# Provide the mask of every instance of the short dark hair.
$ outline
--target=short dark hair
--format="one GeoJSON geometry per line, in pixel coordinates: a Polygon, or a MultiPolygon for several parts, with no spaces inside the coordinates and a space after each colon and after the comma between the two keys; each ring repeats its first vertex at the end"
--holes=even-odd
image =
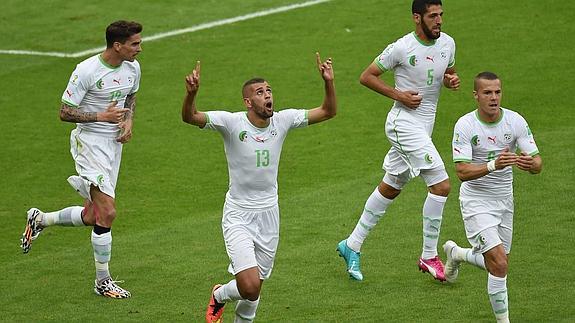
{"type": "Polygon", "coordinates": [[[442,1],[440,0],[414,0],[412,3],[412,14],[419,14],[422,16],[427,12],[427,8],[431,5],[442,5],[442,1]]]}
{"type": "Polygon", "coordinates": [[[143,28],[141,24],[134,21],[130,21],[120,20],[110,24],[106,29],[106,38],[107,48],[111,48],[115,42],[126,43],[127,39],[134,35],[142,32],[143,28]]]}
{"type": "Polygon", "coordinates": [[[499,78],[495,73],[487,71],[485,71],[476,75],[476,76],[474,79],[474,90],[477,91],[478,87],[478,82],[480,79],[491,80],[498,80],[499,78]]]}
{"type": "Polygon", "coordinates": [[[242,93],[243,97],[246,97],[246,89],[249,85],[266,82],[266,80],[260,77],[255,77],[245,82],[242,88],[242,93]]]}

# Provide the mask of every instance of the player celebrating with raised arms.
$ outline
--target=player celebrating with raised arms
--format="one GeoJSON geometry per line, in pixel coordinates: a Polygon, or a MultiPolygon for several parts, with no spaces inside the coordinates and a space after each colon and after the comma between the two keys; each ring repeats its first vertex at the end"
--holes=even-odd
{"type": "Polygon", "coordinates": [[[458,89],[460,82],[455,70],[455,44],[452,38],[441,31],[443,11],[441,0],[413,0],[412,5],[412,17],[416,30],[404,36],[388,46],[365,70],[361,75],[360,82],[370,89],[394,100],[393,106],[388,113],[385,125],[385,133],[391,145],[383,164],[385,174],[382,180],[368,198],[359,220],[348,238],[339,242],[336,249],[346,262],[347,271],[352,279],[363,280],[363,275],[360,268],[360,250],[370,231],[374,228],[406,184],[418,175],[422,178],[428,189],[422,212],[423,228],[422,233],[423,247],[417,266],[424,272],[429,272],[436,280],[445,281],[443,264],[438,256],[437,248],[444,206],[450,191],[450,182],[443,162],[431,138],[434,125],[437,106],[442,85],[452,89],[458,89]],[[386,71],[394,71],[395,87],[385,83],[380,77],[386,71]]]}
{"type": "Polygon", "coordinates": [[[243,102],[248,112],[235,112],[217,111],[201,112],[196,109],[195,103],[200,84],[200,62],[186,79],[187,92],[182,109],[182,118],[184,122],[203,128],[217,131],[223,136],[229,175],[229,189],[226,195],[223,211],[222,228],[226,250],[231,262],[228,271],[236,277],[224,285],[214,285],[206,312],[206,322],[221,322],[225,303],[236,301],[235,316],[236,321],[251,322],[255,318],[263,281],[270,277],[279,240],[279,213],[277,189],[277,177],[281,151],[284,140],[291,129],[303,127],[330,119],[336,115],[336,102],[332,62],[329,57],[324,63],[316,52],[318,69],[324,81],[325,95],[321,106],[309,110],[303,109],[287,109],[275,112],[272,90],[267,81],[261,78],[254,78],[245,82],[242,89],[243,102]]]}
{"type": "Polygon", "coordinates": [[[487,289],[492,308],[498,322],[509,322],[507,288],[506,284],[508,267],[508,259],[511,248],[514,209],[513,192],[513,166],[536,175],[541,172],[542,160],[530,129],[524,118],[516,112],[500,106],[502,92],[500,79],[492,72],[482,72],[475,77],[473,94],[478,104],[477,109],[461,117],[455,125],[453,143],[453,154],[457,175],[462,182],[460,189],[460,205],[467,237],[473,248],[462,248],[449,239],[443,246],[447,256],[445,274],[448,282],[455,282],[458,276],[460,263],[466,262],[488,271],[488,284],[487,289]]]}

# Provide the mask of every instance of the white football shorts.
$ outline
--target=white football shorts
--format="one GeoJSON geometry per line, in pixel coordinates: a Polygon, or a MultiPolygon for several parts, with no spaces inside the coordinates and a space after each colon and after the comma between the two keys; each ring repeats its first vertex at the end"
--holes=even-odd
{"type": "Polygon", "coordinates": [[[274,262],[279,240],[279,208],[277,205],[269,209],[257,210],[248,210],[230,206],[228,203],[225,203],[223,212],[222,225],[223,234],[227,252],[230,259],[229,272],[234,275],[249,268],[258,267],[260,279],[267,279],[270,277],[274,262]]]}
{"type": "Polygon", "coordinates": [[[502,243],[507,254],[511,252],[513,225],[514,203],[512,195],[507,198],[502,200],[460,200],[460,205],[467,237],[468,241],[473,247],[476,252],[484,253],[502,243]]]}
{"type": "Polygon", "coordinates": [[[386,135],[391,144],[391,148],[386,155],[383,164],[383,169],[391,175],[407,177],[403,180],[403,184],[410,179],[420,175],[421,172],[422,177],[428,186],[436,184],[448,178],[443,161],[431,139],[432,125],[425,125],[408,113],[402,110],[393,108],[388,114],[386,121],[385,129],[386,135]],[[433,170],[434,174],[430,175],[426,170],[433,170]],[[437,176],[436,172],[441,172],[439,180],[437,176]]]}
{"type": "Polygon", "coordinates": [[[80,179],[73,175],[68,181],[83,197],[91,200],[90,196],[83,196],[89,193],[89,189],[90,185],[98,187],[100,191],[115,199],[115,191],[121,160],[122,148],[122,144],[116,141],[116,137],[104,134],[90,132],[76,128],[71,132],[70,139],[70,151],[75,162],[75,167],[80,179]]]}

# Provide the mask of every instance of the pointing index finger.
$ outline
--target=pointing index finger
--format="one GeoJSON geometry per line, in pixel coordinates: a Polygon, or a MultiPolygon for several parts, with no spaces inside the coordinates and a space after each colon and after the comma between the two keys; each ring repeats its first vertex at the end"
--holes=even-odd
{"type": "Polygon", "coordinates": [[[200,63],[199,59],[196,63],[195,69],[199,74],[200,70],[200,63]]]}
{"type": "Polygon", "coordinates": [[[322,64],[319,52],[316,52],[316,60],[318,65],[322,65],[322,64]]]}

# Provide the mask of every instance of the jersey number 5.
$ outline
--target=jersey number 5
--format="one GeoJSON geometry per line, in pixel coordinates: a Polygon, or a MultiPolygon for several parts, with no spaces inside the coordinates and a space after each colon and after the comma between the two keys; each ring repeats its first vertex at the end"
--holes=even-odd
{"type": "Polygon", "coordinates": [[[426,82],[428,86],[432,85],[433,83],[433,77],[434,79],[433,71],[435,70],[431,69],[428,69],[427,74],[427,82],[426,82]]]}

